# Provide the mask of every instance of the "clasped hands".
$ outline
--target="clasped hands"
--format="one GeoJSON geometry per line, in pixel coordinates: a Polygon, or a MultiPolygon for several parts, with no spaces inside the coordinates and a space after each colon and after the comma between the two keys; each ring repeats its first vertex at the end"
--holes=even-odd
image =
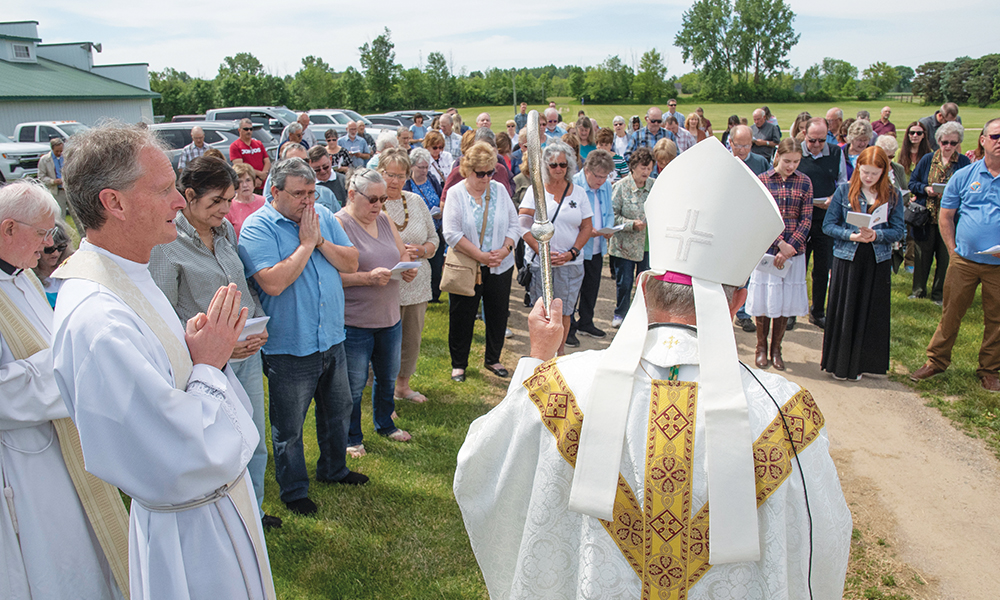
{"type": "Polygon", "coordinates": [[[876,232],[871,228],[865,227],[861,227],[858,232],[853,233],[849,236],[851,241],[862,243],[871,243],[875,241],[876,237],[876,232]]]}
{"type": "MultiPolygon", "coordinates": [[[[241,294],[234,283],[218,288],[205,313],[200,313],[188,320],[186,325],[185,338],[193,364],[206,364],[222,370],[228,361],[234,354],[238,338],[244,327],[248,314],[248,309],[241,307],[241,294]]],[[[257,335],[255,341],[246,348],[258,343],[262,346],[267,337],[265,333],[262,342],[257,335]]]]}

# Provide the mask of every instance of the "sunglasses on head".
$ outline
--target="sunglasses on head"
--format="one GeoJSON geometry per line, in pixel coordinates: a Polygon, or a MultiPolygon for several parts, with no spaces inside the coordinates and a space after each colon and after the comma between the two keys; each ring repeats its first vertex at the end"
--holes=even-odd
{"type": "Polygon", "coordinates": [[[548,163],[548,165],[550,169],[554,169],[558,168],[561,169],[565,169],[569,166],[567,162],[551,162],[553,163],[548,163]]]}
{"type": "Polygon", "coordinates": [[[949,141],[944,140],[940,141],[940,146],[957,146],[961,143],[957,141],[949,141]]]}
{"type": "Polygon", "coordinates": [[[495,172],[495,169],[491,169],[488,171],[474,171],[475,176],[480,179],[493,176],[495,172]]]}
{"type": "Polygon", "coordinates": [[[66,244],[61,244],[56,246],[52,246],[44,248],[43,252],[46,254],[50,254],[58,252],[60,253],[66,250],[67,246],[66,244]]]}

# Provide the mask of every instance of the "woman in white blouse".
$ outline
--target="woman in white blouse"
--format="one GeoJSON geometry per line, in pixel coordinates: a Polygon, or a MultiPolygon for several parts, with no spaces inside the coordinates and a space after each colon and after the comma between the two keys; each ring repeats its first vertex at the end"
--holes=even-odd
{"type": "Polygon", "coordinates": [[[449,344],[452,366],[451,379],[460,382],[464,381],[473,334],[474,321],[482,299],[486,329],[485,368],[498,376],[507,377],[509,373],[500,362],[508,318],[514,244],[520,233],[517,214],[505,186],[491,181],[497,162],[496,149],[484,142],[478,142],[461,158],[460,171],[465,179],[450,189],[443,213],[443,235],[451,251],[458,251],[480,262],[482,282],[475,286],[474,296],[449,295],[450,309],[449,344]]]}

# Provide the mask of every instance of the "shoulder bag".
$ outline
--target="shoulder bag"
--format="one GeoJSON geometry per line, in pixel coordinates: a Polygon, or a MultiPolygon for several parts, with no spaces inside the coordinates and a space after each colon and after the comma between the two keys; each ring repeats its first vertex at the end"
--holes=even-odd
{"type": "MultiPolygon", "coordinates": [[[[461,252],[455,247],[451,247],[447,252],[442,269],[440,289],[450,294],[455,294],[465,296],[475,296],[475,285],[480,284],[482,279],[479,261],[461,252]]],[[[480,248],[484,238],[490,200],[490,191],[491,183],[488,183],[486,191],[483,212],[483,218],[479,241],[480,248]]]]}

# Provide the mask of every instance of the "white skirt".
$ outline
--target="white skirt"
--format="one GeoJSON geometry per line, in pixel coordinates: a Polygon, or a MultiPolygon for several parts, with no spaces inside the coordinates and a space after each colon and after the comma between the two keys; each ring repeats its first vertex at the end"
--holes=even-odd
{"type": "Polygon", "coordinates": [[[752,272],[748,286],[748,295],[745,307],[746,312],[751,315],[770,318],[798,316],[807,314],[809,309],[806,279],[806,263],[804,254],[798,254],[786,262],[790,270],[784,278],[769,274],[756,269],[752,272]]]}

